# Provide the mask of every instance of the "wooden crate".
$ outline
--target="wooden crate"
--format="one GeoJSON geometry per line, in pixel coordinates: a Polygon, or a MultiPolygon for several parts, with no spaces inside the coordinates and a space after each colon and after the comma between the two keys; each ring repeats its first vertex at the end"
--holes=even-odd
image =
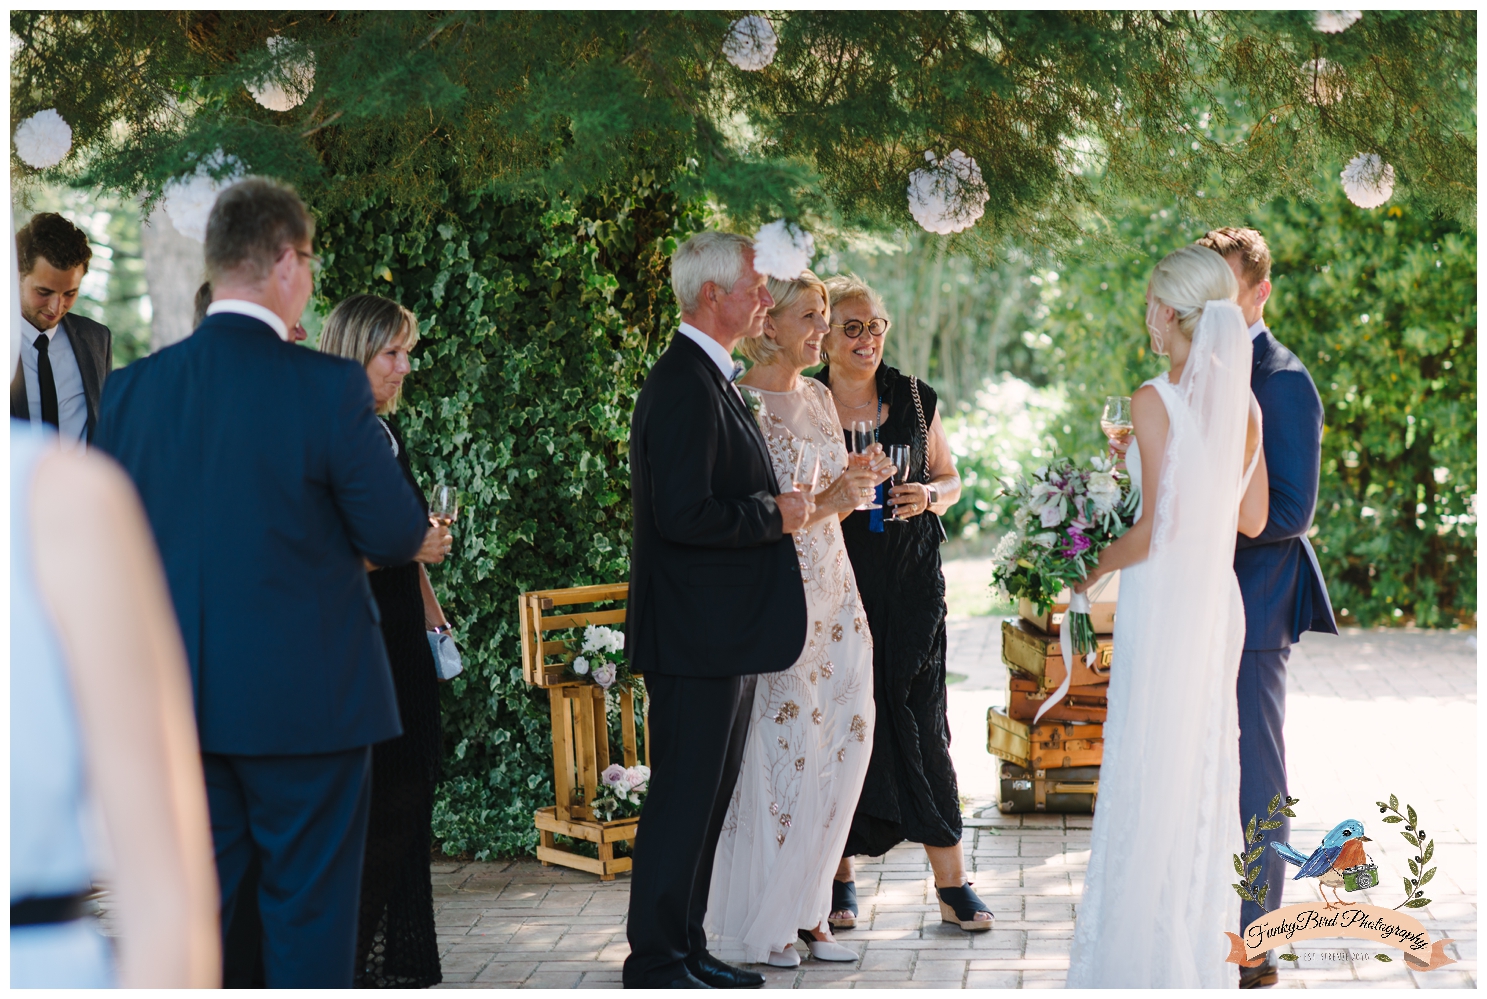
{"type": "MultiPolygon", "coordinates": [[[[548,639],[548,633],[599,625],[624,624],[625,609],[583,610],[584,605],[622,601],[628,597],[628,583],[526,592],[519,596],[519,622],[524,679],[548,691],[552,729],[554,806],[538,810],[533,818],[540,837],[538,857],[544,865],[561,865],[595,873],[604,881],[632,868],[630,857],[614,857],[614,843],[634,840],[638,819],[633,817],[604,822],[593,817],[589,807],[599,789],[600,775],[612,762],[604,692],[597,684],[566,677],[567,664],[576,651],[570,639],[548,639]],[[557,834],[597,844],[597,860],[571,851],[555,843],[557,834]],[[543,614],[561,608],[563,613],[543,614]]],[[[620,756],[624,766],[633,767],[639,762],[632,690],[618,690],[621,720],[620,756]]],[[[648,721],[644,733],[645,763],[649,764],[648,721]]]]}
{"type": "MultiPolygon", "coordinates": [[[[1024,620],[1008,619],[1002,622],[1002,658],[1007,665],[1039,681],[1045,690],[1054,691],[1062,682],[1065,672],[1059,636],[1041,631],[1024,620]]],[[[1103,636],[1098,639],[1096,660],[1093,665],[1087,664],[1084,656],[1074,655],[1072,686],[1089,686],[1107,683],[1113,652],[1113,640],[1103,636]]]]}

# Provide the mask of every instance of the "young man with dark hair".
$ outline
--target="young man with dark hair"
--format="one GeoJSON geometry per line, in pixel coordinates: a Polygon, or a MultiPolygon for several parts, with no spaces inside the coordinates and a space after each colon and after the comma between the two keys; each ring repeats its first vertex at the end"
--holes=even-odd
{"type": "MultiPolygon", "coordinates": [[[[1256,538],[1238,534],[1234,561],[1246,614],[1246,635],[1237,684],[1240,734],[1240,826],[1257,814],[1264,820],[1273,796],[1288,794],[1283,735],[1287,664],[1291,646],[1306,631],[1337,632],[1318,561],[1307,538],[1318,498],[1323,411],[1319,395],[1304,364],[1272,335],[1262,313],[1271,292],[1271,255],[1263,235],[1254,229],[1227,227],[1211,231],[1196,242],[1223,255],[1239,282],[1238,300],[1253,343],[1252,390],[1261,408],[1270,497],[1267,526],[1256,538]]],[[[1286,874],[1285,860],[1268,848],[1270,841],[1287,842],[1290,822],[1282,817],[1280,827],[1267,833],[1262,869],[1269,886],[1267,909],[1280,906],[1286,874]]],[[[1277,982],[1275,961],[1269,955],[1261,966],[1241,969],[1241,987],[1266,987],[1277,982]]],[[[1241,907],[1241,930],[1262,915],[1260,906],[1245,901],[1241,907]]]]}
{"type": "Polygon", "coordinates": [[[84,232],[57,213],[39,213],[16,233],[21,313],[27,325],[22,329],[21,358],[11,385],[11,417],[56,427],[64,442],[90,443],[95,428],[102,387],[112,367],[112,337],[109,328],[84,317],[70,315],[93,253],[84,232]]]}

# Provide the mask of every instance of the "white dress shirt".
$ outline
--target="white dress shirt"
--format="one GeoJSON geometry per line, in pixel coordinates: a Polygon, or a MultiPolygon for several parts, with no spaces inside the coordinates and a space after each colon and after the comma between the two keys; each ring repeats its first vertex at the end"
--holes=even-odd
{"type": "Polygon", "coordinates": [[[1269,331],[1262,317],[1247,329],[1252,341],[1256,339],[1262,332],[1269,331]]]}
{"type": "Polygon", "coordinates": [[[65,327],[60,324],[46,331],[36,330],[29,321],[22,321],[21,361],[25,381],[29,419],[32,424],[40,424],[42,415],[38,369],[39,353],[34,343],[43,335],[50,341],[48,349],[58,401],[59,436],[62,441],[85,444],[88,418],[86,395],[78,362],[65,327]]]}
{"type": "Polygon", "coordinates": [[[682,322],[679,328],[680,333],[702,347],[729,383],[733,383],[735,364],[729,352],[714,339],[690,324],[682,322]]]}
{"type": "Polygon", "coordinates": [[[289,341],[289,330],[281,318],[264,306],[244,300],[232,299],[224,299],[211,302],[205,313],[209,316],[221,313],[233,313],[243,315],[260,320],[270,326],[283,341],[289,341]]]}

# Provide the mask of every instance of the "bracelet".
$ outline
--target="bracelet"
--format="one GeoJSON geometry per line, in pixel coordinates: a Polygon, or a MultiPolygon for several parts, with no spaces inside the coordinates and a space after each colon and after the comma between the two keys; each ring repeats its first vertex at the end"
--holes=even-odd
{"type": "Polygon", "coordinates": [[[932,506],[939,501],[939,496],[937,487],[932,483],[926,485],[927,486],[929,497],[927,506],[932,506]]]}
{"type": "Polygon", "coordinates": [[[445,624],[437,625],[430,629],[433,633],[446,634],[451,631],[452,627],[447,621],[445,624]]]}

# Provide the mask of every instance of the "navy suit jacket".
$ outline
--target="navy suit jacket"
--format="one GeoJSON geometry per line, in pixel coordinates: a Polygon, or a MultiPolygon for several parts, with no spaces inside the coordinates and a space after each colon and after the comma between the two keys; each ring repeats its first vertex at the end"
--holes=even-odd
{"type": "Polygon", "coordinates": [[[367,374],[354,362],[287,343],[259,319],[225,313],[208,317],[191,337],[112,374],[105,387],[95,445],[121,462],[137,486],[158,544],[190,663],[200,741],[204,752],[243,755],[289,755],[337,752],[395,737],[401,732],[393,683],[363,556],[380,565],[406,564],[418,551],[429,524],[376,419],[367,374]]]}
{"type": "Polygon", "coordinates": [[[646,377],[632,420],[630,448],[634,525],[625,653],[636,672],[692,677],[724,677],[782,671],[794,665],[806,643],[806,600],[793,538],[782,531],[782,518],[774,498],[780,492],[766,445],[755,419],[703,349],[679,333],[646,377]]]}
{"type": "Polygon", "coordinates": [[[1245,650],[1287,649],[1306,630],[1337,634],[1328,594],[1308,538],[1318,496],[1323,415],[1320,397],[1304,364],[1266,329],[1254,339],[1252,384],[1263,418],[1263,444],[1269,479],[1269,519],[1263,532],[1255,538],[1238,535],[1234,561],[1247,619],[1245,650]]]}

